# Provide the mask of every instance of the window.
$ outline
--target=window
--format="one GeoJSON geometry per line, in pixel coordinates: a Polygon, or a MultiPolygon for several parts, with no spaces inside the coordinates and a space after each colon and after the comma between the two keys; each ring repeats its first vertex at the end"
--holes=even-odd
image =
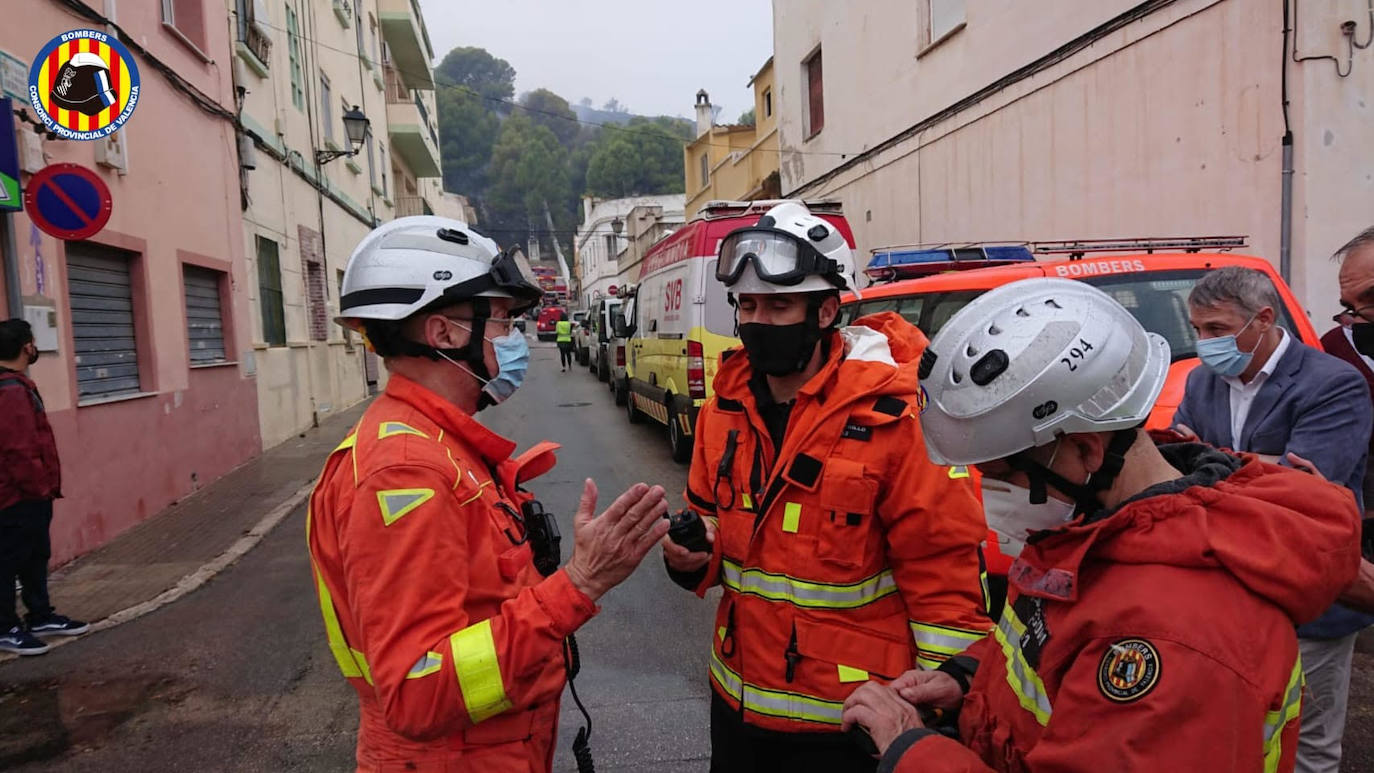
{"type": "Polygon", "coordinates": [[[334,141],[334,130],[331,99],[331,85],[328,76],[321,72],[320,80],[321,120],[325,139],[334,141]]]}
{"type": "Polygon", "coordinates": [[[380,52],[378,46],[379,37],[376,18],[369,12],[369,20],[372,61],[377,62],[381,61],[380,52]]]}
{"type": "Polygon", "coordinates": [[[617,249],[617,237],[613,234],[608,234],[604,236],[608,262],[616,259],[618,250],[617,249]]]}
{"type": "Polygon", "coordinates": [[[389,167],[387,158],[385,145],[379,142],[378,145],[380,178],[382,195],[386,196],[388,191],[387,176],[387,171],[389,167]]]}
{"type": "Polygon", "coordinates": [[[804,64],[804,77],[807,87],[806,91],[807,105],[805,134],[808,139],[822,131],[824,124],[823,85],[822,54],[818,49],[804,64]]]}
{"type": "Polygon", "coordinates": [[[270,28],[270,18],[265,4],[267,0],[235,0],[235,17],[237,28],[237,39],[243,43],[263,67],[267,67],[270,59],[271,41],[269,34],[270,28]]]}
{"type": "Polygon", "coordinates": [[[928,45],[937,41],[949,34],[965,22],[965,10],[966,0],[923,0],[926,14],[925,25],[927,36],[923,43],[928,45]]]}
{"type": "Polygon", "coordinates": [[[183,265],[183,274],[190,365],[227,362],[220,291],[221,283],[225,276],[223,272],[190,265],[183,265]]]}
{"type": "Polygon", "coordinates": [[[357,50],[360,56],[366,56],[366,52],[362,14],[361,0],[354,0],[355,31],[357,46],[357,50]]]}
{"type": "Polygon", "coordinates": [[[131,271],[132,254],[84,242],[69,242],[67,246],[68,288],[79,400],[140,392],[140,381],[131,271]]]}
{"type": "MultiPolygon", "coordinates": [[[[346,326],[340,326],[343,339],[347,348],[351,351],[353,343],[352,333],[351,329],[346,326]]],[[[336,278],[339,298],[342,299],[343,293],[345,272],[341,269],[336,269],[336,278]]]]}
{"type": "Polygon", "coordinates": [[[764,117],[771,117],[773,112],[771,89],[766,89],[763,94],[764,117]]]}
{"type": "Polygon", "coordinates": [[[279,258],[278,243],[260,235],[256,237],[259,292],[263,334],[263,341],[270,346],[285,346],[286,340],[281,274],[279,258]]]}
{"type": "Polygon", "coordinates": [[[703,151],[699,159],[699,163],[700,187],[706,187],[709,181],[709,166],[708,153],[703,151]]]}
{"type": "Polygon", "coordinates": [[[288,5],[286,11],[288,42],[288,51],[290,67],[290,79],[291,99],[297,109],[304,110],[303,75],[301,57],[301,46],[298,21],[295,11],[288,5]]]}
{"type": "Polygon", "coordinates": [[[312,341],[328,341],[328,331],[329,319],[327,303],[327,289],[323,265],[316,261],[305,261],[306,270],[307,298],[310,316],[310,329],[312,341]]]}
{"type": "Polygon", "coordinates": [[[374,142],[372,134],[369,132],[366,137],[368,167],[370,184],[374,190],[377,188],[377,179],[374,154],[374,142]]]}
{"type": "Polygon", "coordinates": [[[203,4],[202,0],[162,0],[162,20],[163,24],[174,29],[184,41],[192,45],[202,53],[207,50],[203,4]]]}

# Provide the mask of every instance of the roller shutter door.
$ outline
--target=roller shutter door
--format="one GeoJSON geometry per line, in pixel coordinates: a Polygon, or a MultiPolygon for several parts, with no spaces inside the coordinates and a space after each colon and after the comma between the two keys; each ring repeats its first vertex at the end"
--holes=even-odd
{"type": "Polygon", "coordinates": [[[138,392],[140,387],[130,275],[130,260],[126,253],[85,243],[67,243],[68,285],[79,399],[99,398],[138,392]]]}
{"type": "Polygon", "coordinates": [[[220,292],[221,272],[188,265],[184,267],[184,277],[190,364],[195,365],[227,361],[224,340],[220,292]]]}

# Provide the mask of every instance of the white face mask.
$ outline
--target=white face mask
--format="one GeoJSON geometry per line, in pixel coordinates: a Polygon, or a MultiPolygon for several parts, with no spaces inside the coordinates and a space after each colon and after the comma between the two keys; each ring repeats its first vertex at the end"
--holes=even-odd
{"type": "Polygon", "coordinates": [[[989,527],[998,533],[1003,555],[1019,555],[1025,545],[1026,537],[1037,532],[1060,527],[1072,520],[1076,506],[1049,495],[1043,504],[1030,504],[1030,489],[1013,484],[984,477],[982,492],[986,518],[989,527]]]}

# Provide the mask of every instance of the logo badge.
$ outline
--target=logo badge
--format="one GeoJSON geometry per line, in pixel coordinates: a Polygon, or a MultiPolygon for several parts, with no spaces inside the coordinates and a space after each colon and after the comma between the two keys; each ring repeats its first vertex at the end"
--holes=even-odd
{"type": "Polygon", "coordinates": [[[1102,658],[1098,672],[1098,685],[1103,695],[1114,702],[1123,703],[1132,702],[1145,696],[1157,686],[1161,670],[1161,662],[1157,651],[1153,645],[1144,639],[1124,639],[1111,644],[1102,658]]]}
{"type": "Polygon", "coordinates": [[[48,131],[69,140],[95,140],[107,137],[126,123],[136,107],[140,91],[140,80],[137,64],[126,47],[114,37],[98,30],[79,29],[65,32],[51,40],[33,61],[29,76],[29,103],[48,131]]]}
{"type": "Polygon", "coordinates": [[[928,406],[928,395],[925,387],[922,385],[918,387],[918,391],[916,397],[916,405],[918,414],[923,414],[928,406]]]}

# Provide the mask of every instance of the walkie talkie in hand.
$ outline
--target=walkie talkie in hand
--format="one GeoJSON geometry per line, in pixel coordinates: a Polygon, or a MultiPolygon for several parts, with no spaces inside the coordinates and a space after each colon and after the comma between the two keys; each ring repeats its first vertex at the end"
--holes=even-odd
{"type": "Polygon", "coordinates": [[[675,543],[691,552],[712,552],[712,546],[707,537],[706,526],[704,522],[694,510],[686,509],[677,513],[665,515],[670,524],[668,536],[675,543]]]}

